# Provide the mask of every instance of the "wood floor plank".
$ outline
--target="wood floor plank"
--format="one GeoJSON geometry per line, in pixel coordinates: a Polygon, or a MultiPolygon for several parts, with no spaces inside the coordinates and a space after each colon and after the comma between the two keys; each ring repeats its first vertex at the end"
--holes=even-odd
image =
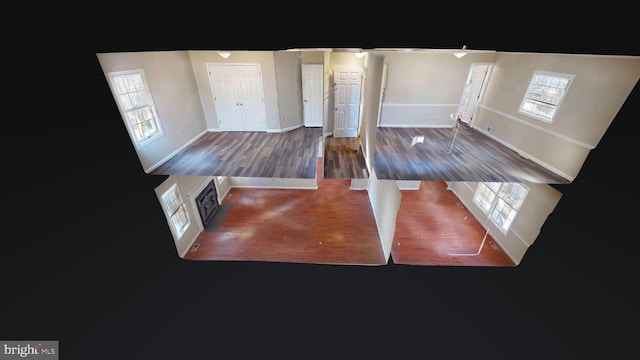
{"type": "MultiPolygon", "coordinates": [[[[570,181],[517,153],[469,126],[459,126],[457,135],[454,128],[391,128],[379,127],[377,131],[373,166],[379,179],[396,180],[525,182],[531,183],[566,184],[570,181]],[[412,138],[422,136],[425,141],[411,145],[412,138]]],[[[246,177],[314,178],[317,170],[316,159],[322,128],[300,128],[282,133],[246,132],[208,132],[150,173],[156,175],[238,176],[246,177]]],[[[362,151],[355,153],[343,150],[350,139],[329,137],[324,138],[324,177],[336,179],[366,179],[369,174],[362,151]]]]}
{"type": "Polygon", "coordinates": [[[329,179],[365,179],[369,178],[369,174],[364,156],[361,149],[356,152],[351,149],[352,138],[335,138],[331,136],[324,139],[324,178],[329,179]]]}
{"type": "MultiPolygon", "coordinates": [[[[199,248],[186,254],[185,259],[200,260],[262,261],[325,264],[374,265],[386,265],[375,220],[367,192],[350,189],[350,179],[323,179],[322,172],[318,173],[318,190],[260,189],[232,188],[222,203],[233,205],[215,232],[202,232],[193,244],[199,248]]],[[[322,157],[316,157],[318,166],[322,168],[322,157]]]]}
{"type": "Polygon", "coordinates": [[[380,127],[377,131],[373,166],[379,179],[402,180],[456,181],[517,182],[555,184],[568,184],[570,181],[529,159],[524,158],[514,151],[469,126],[461,125],[457,128],[390,128],[380,127]],[[423,137],[424,141],[412,145],[412,140],[416,137],[423,137]]]}
{"type": "Polygon", "coordinates": [[[149,173],[156,175],[229,176],[246,177],[307,178],[316,177],[318,149],[320,138],[322,132],[321,128],[304,128],[304,127],[282,133],[246,132],[208,132],[204,134],[191,144],[149,173]]]}
{"type": "Polygon", "coordinates": [[[391,256],[394,263],[409,265],[462,266],[479,266],[514,267],[514,263],[489,234],[482,247],[483,238],[486,232],[482,225],[447,187],[446,182],[430,181],[421,181],[419,190],[402,190],[402,200],[397,218],[394,239],[391,250],[391,256]]]}
{"type": "MultiPolygon", "coordinates": [[[[386,263],[367,191],[350,190],[350,179],[324,179],[319,171],[317,190],[257,189],[232,189],[222,203],[233,206],[215,232],[202,232],[193,244],[198,250],[188,252],[184,259],[207,261],[257,261],[326,264],[373,265],[382,265],[386,263]]],[[[403,190],[391,252],[392,260],[395,264],[445,266],[486,266],[509,267],[515,265],[489,235],[479,256],[454,255],[449,254],[475,254],[480,247],[484,233],[484,228],[446,187],[446,183],[422,181],[419,190],[403,190]]],[[[322,159],[318,157],[318,166],[322,167],[322,159]]]]}

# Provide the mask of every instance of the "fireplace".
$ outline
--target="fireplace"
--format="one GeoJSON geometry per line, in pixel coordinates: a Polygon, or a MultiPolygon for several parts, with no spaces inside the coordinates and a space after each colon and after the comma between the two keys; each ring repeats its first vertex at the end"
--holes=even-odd
{"type": "Polygon", "coordinates": [[[196,204],[203,226],[206,226],[213,217],[219,206],[217,198],[217,194],[215,185],[212,179],[195,199],[196,204]]]}

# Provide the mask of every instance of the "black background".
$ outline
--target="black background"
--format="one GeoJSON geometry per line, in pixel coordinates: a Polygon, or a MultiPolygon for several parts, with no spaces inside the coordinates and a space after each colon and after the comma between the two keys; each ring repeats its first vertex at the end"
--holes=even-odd
{"type": "MultiPolygon", "coordinates": [[[[365,20],[350,35],[336,25],[337,13],[328,8],[317,18],[290,17],[262,23],[249,18],[278,7],[249,12],[241,6],[216,11],[176,5],[163,16],[110,3],[106,8],[76,8],[74,14],[48,19],[35,38],[4,49],[13,66],[6,67],[5,90],[16,95],[4,120],[5,211],[2,248],[0,340],[59,340],[61,359],[252,358],[260,357],[455,358],[625,358],[636,340],[637,312],[636,278],[635,175],[639,90],[637,86],[572,184],[557,187],[564,195],[519,266],[511,269],[400,266],[392,263],[380,267],[238,262],[190,262],[179,259],[153,189],[166,178],[143,174],[95,54],[105,51],[212,49],[274,49],[300,47],[414,47],[490,49],[507,51],[639,55],[631,22],[622,19],[603,29],[588,18],[570,26],[560,20],[577,14],[554,14],[559,17],[525,19],[506,15],[472,24],[457,14],[435,23],[406,11],[384,17],[359,14],[365,20]],[[139,17],[116,16],[123,10],[140,11],[139,17]],[[307,30],[315,24],[324,24],[319,31],[307,30]]],[[[624,18],[625,9],[611,11],[624,18]]]]}

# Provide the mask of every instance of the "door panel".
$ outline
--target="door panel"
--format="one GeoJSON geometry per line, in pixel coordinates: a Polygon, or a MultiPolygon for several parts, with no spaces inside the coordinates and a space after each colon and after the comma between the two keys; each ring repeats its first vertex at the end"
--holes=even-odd
{"type": "Polygon", "coordinates": [[[482,90],[486,83],[490,67],[490,64],[472,64],[470,72],[465,85],[458,109],[458,115],[461,121],[470,124],[477,111],[477,106],[480,100],[480,97],[482,90]]]}
{"type": "Polygon", "coordinates": [[[243,130],[248,131],[267,131],[266,120],[266,111],[264,102],[263,87],[259,65],[246,65],[244,66],[239,66],[236,73],[238,84],[240,106],[242,110],[243,126],[243,130]]]}
{"type": "Polygon", "coordinates": [[[209,64],[208,70],[220,129],[224,131],[267,131],[265,104],[260,65],[243,65],[209,64]]]}
{"type": "Polygon", "coordinates": [[[235,68],[228,66],[214,65],[216,66],[208,66],[209,77],[214,99],[214,104],[219,125],[221,130],[226,131],[241,131],[243,128],[242,113],[239,105],[235,75],[235,68]]]}
{"type": "Polygon", "coordinates": [[[307,127],[322,127],[323,112],[323,78],[324,66],[321,64],[302,64],[302,81],[303,103],[303,107],[304,125],[307,127]]]}
{"type": "Polygon", "coordinates": [[[336,65],[334,70],[335,88],[335,106],[334,129],[334,137],[357,137],[358,133],[361,83],[362,73],[360,67],[355,65],[336,65]]]}

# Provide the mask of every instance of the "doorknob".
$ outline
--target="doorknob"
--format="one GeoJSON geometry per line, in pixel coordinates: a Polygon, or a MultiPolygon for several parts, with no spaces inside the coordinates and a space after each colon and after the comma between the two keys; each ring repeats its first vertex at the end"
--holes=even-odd
{"type": "Polygon", "coordinates": [[[304,101],[305,102],[307,102],[306,98],[304,101]]]}

